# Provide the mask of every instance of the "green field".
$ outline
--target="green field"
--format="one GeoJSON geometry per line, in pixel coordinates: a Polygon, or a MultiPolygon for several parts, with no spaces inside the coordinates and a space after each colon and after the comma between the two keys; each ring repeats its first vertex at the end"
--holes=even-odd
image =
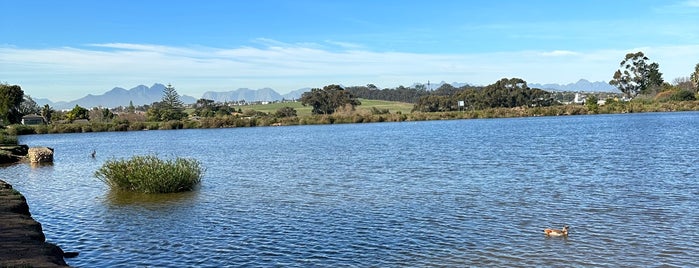
{"type": "MultiPolygon", "coordinates": [[[[370,112],[372,108],[383,109],[388,109],[390,113],[395,113],[399,111],[404,114],[406,113],[410,113],[414,105],[410,103],[375,100],[360,99],[361,104],[355,108],[360,111],[365,110],[370,112]]],[[[295,109],[298,116],[307,116],[311,115],[311,106],[302,106],[301,102],[290,102],[288,103],[279,103],[265,104],[242,106],[235,106],[241,108],[244,110],[252,110],[270,113],[274,113],[279,109],[287,106],[295,109]]]]}

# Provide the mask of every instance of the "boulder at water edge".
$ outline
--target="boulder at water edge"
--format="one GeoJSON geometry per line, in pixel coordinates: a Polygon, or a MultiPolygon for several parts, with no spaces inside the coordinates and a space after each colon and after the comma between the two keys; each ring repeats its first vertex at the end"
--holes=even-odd
{"type": "Polygon", "coordinates": [[[31,147],[33,148],[29,148],[28,155],[29,161],[32,163],[46,163],[53,162],[53,155],[54,151],[52,148],[48,147],[31,147]]]}

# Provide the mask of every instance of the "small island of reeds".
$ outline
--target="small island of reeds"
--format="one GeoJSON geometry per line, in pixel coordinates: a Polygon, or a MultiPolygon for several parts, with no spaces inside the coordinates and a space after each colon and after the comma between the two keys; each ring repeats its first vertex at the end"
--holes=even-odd
{"type": "Polygon", "coordinates": [[[204,171],[199,161],[193,159],[179,158],[168,160],[164,160],[152,155],[136,156],[129,159],[112,159],[105,162],[102,167],[95,172],[95,176],[104,182],[114,190],[124,190],[145,193],[169,193],[191,191],[201,180],[204,171]]]}

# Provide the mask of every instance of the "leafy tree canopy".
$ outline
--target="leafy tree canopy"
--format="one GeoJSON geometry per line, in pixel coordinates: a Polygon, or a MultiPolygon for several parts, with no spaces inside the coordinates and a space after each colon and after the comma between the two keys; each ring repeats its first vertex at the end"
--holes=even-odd
{"type": "Polygon", "coordinates": [[[52,119],[53,114],[55,111],[47,104],[45,104],[41,110],[41,115],[46,123],[50,123],[52,119]]]}
{"type": "Polygon", "coordinates": [[[35,101],[28,95],[24,95],[24,99],[20,104],[19,110],[22,115],[34,114],[38,115],[41,111],[41,109],[35,101]]]}
{"type": "Polygon", "coordinates": [[[656,63],[648,63],[649,58],[644,55],[642,51],[635,53],[628,53],[620,63],[620,68],[614,73],[613,78],[609,83],[610,84],[617,87],[620,91],[629,97],[633,98],[639,94],[647,94],[658,89],[663,83],[662,73],[659,72],[659,65],[656,63]]]}
{"type": "Polygon", "coordinates": [[[72,122],[72,121],[80,119],[89,119],[89,110],[78,105],[74,105],[76,106],[70,111],[66,113],[66,119],[72,122]]]}
{"type": "Polygon", "coordinates": [[[20,110],[20,106],[24,98],[24,93],[19,85],[10,85],[6,83],[0,83],[0,119],[6,123],[13,124],[17,124],[21,122],[22,115],[20,110]]]}
{"type": "Polygon", "coordinates": [[[697,63],[695,67],[694,72],[691,74],[690,79],[695,89],[699,91],[699,63],[697,63]]]}
{"type": "Polygon", "coordinates": [[[297,112],[294,108],[286,106],[278,109],[275,114],[275,116],[280,117],[293,117],[297,116],[297,112]]]}
{"type": "Polygon", "coordinates": [[[314,88],[310,91],[303,94],[300,100],[303,106],[311,106],[313,114],[333,114],[337,108],[349,105],[353,108],[361,103],[355,96],[338,85],[332,85],[324,86],[323,89],[314,88]]]}
{"type": "Polygon", "coordinates": [[[496,82],[483,88],[467,86],[457,89],[450,87],[442,87],[431,94],[420,98],[413,110],[426,112],[447,111],[453,111],[459,109],[480,109],[502,107],[541,106],[549,106],[554,104],[552,94],[546,91],[539,89],[532,89],[528,87],[525,80],[518,78],[504,78],[496,82]],[[461,101],[465,107],[458,106],[461,101]]]}

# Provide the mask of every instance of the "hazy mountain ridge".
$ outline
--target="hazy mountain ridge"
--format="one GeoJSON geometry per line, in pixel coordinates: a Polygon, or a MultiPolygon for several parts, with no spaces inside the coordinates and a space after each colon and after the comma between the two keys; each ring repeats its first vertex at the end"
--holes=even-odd
{"type": "MultiPolygon", "coordinates": [[[[137,106],[150,104],[161,101],[163,92],[165,85],[156,83],[150,87],[143,85],[137,86],[128,90],[117,86],[101,95],[95,95],[89,94],[82,98],[72,101],[52,102],[48,99],[42,98],[34,98],[35,102],[41,106],[48,104],[53,108],[58,110],[71,109],[76,105],[87,108],[98,107],[103,107],[112,108],[120,106],[128,106],[130,102],[137,106]]],[[[270,88],[263,88],[254,90],[247,88],[238,88],[240,89],[222,92],[208,91],[203,94],[201,98],[213,100],[216,102],[228,102],[245,101],[249,102],[266,101],[295,100],[300,98],[304,92],[310,91],[310,88],[303,88],[295,90],[283,95],[270,88]]],[[[585,79],[581,79],[575,83],[570,83],[565,85],[557,84],[542,84],[532,83],[527,85],[531,88],[538,88],[547,90],[568,91],[589,91],[616,92],[619,90],[605,82],[591,82],[585,79]]],[[[197,98],[189,96],[183,95],[179,98],[186,104],[196,103],[197,98]]],[[[447,83],[443,81],[436,83],[430,83],[429,88],[434,90],[447,83]]],[[[453,82],[448,84],[458,88],[462,86],[469,85],[468,83],[453,82]]]]}
{"type": "MultiPolygon", "coordinates": [[[[149,87],[142,85],[137,86],[128,90],[118,87],[112,89],[101,95],[95,95],[89,94],[82,98],[71,101],[52,102],[47,99],[38,98],[34,101],[41,106],[48,104],[53,108],[58,110],[71,109],[77,105],[87,108],[98,107],[103,107],[112,108],[120,106],[128,106],[131,102],[137,106],[151,104],[162,100],[163,91],[166,86],[162,84],[156,83],[149,87]]],[[[183,95],[179,98],[185,103],[195,103],[196,99],[189,96],[183,95]]]]}
{"type": "Polygon", "coordinates": [[[581,79],[575,83],[571,83],[563,85],[559,84],[542,84],[532,83],[527,85],[531,88],[537,88],[546,90],[569,91],[576,91],[599,92],[618,92],[617,88],[611,85],[606,82],[599,81],[595,82],[591,82],[585,79],[581,79]]]}
{"type": "Polygon", "coordinates": [[[229,102],[245,100],[246,101],[270,101],[281,100],[283,97],[277,92],[270,88],[266,88],[254,90],[247,88],[241,88],[233,91],[221,92],[217,92],[209,91],[204,93],[202,97],[204,99],[208,99],[213,100],[217,102],[229,102]]]}

